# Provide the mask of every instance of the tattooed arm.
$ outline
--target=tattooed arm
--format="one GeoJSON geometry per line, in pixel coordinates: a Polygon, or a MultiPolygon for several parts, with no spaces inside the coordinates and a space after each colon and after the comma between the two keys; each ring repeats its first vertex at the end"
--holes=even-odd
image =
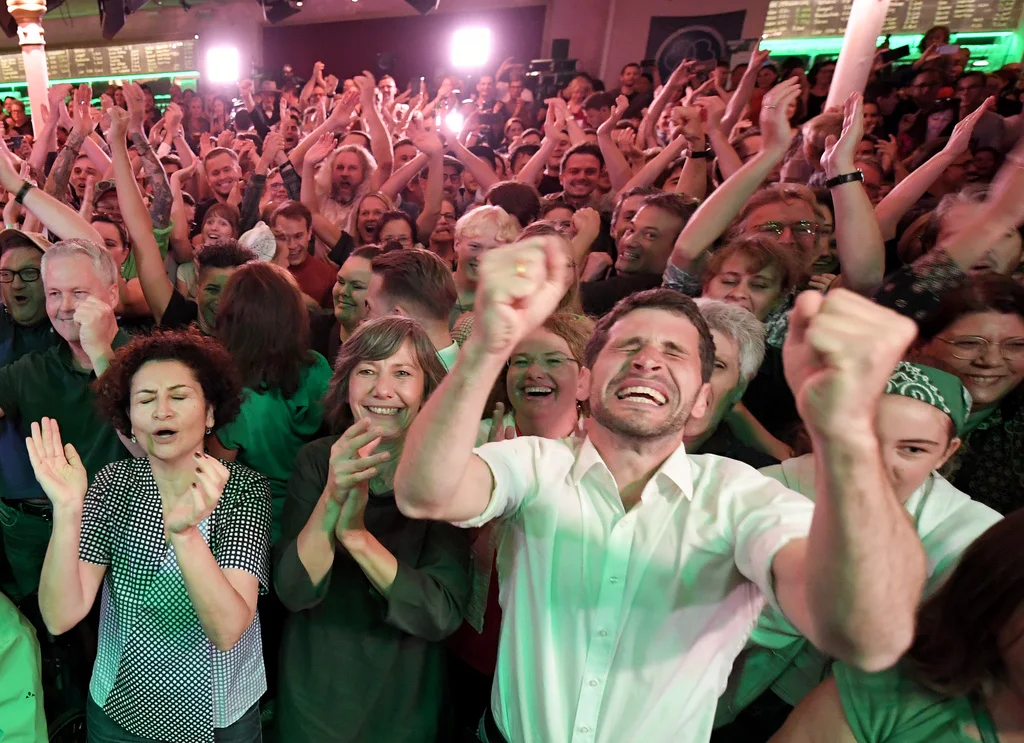
{"type": "Polygon", "coordinates": [[[149,211],[155,229],[165,229],[170,223],[170,216],[173,197],[168,179],[156,153],[141,130],[137,131],[132,130],[129,136],[139,155],[144,170],[152,188],[152,203],[149,211]]]}

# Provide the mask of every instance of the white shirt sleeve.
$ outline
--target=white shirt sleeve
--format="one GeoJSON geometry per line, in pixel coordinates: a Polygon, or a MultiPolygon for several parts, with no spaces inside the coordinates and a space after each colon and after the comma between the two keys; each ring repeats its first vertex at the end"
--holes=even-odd
{"type": "Polygon", "coordinates": [[[813,502],[752,469],[748,469],[737,478],[723,483],[722,496],[730,499],[736,566],[742,574],[757,585],[771,605],[781,613],[775,594],[772,576],[772,563],[777,552],[791,540],[805,538],[809,533],[813,511],[813,502]]]}
{"type": "Polygon", "coordinates": [[[490,469],[494,483],[487,508],[478,517],[462,522],[452,522],[456,526],[463,528],[477,528],[494,519],[506,516],[516,511],[537,489],[537,455],[538,449],[536,437],[522,437],[516,439],[485,444],[474,449],[474,454],[484,461],[490,469]]]}

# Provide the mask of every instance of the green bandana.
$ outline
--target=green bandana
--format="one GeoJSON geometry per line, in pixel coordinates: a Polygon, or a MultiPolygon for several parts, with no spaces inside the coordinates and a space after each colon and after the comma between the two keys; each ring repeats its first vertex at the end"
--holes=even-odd
{"type": "Polygon", "coordinates": [[[958,433],[962,432],[967,420],[972,402],[969,394],[956,376],[934,368],[904,361],[899,363],[888,381],[885,393],[901,395],[922,401],[939,409],[951,417],[958,433]]]}

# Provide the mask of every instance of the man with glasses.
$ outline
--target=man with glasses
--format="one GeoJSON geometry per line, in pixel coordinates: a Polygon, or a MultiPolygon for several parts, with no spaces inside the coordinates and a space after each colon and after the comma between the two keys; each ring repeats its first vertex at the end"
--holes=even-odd
{"type": "MultiPolygon", "coordinates": [[[[984,104],[988,96],[987,83],[987,76],[984,72],[971,71],[963,73],[956,85],[956,95],[960,100],[959,120],[963,119],[984,104]]],[[[983,147],[993,148],[1002,152],[1006,150],[1007,128],[1003,117],[991,110],[986,110],[976,122],[971,139],[972,149],[983,147]]]]}
{"type": "MultiPolygon", "coordinates": [[[[0,233],[0,290],[4,306],[0,316],[0,369],[33,352],[43,352],[60,341],[46,314],[45,298],[40,268],[43,251],[51,245],[43,235],[8,228],[0,233]]],[[[0,417],[0,498],[11,501],[38,501],[42,507],[46,504],[45,495],[37,483],[27,455],[24,437],[9,421],[0,417]]],[[[13,564],[22,562],[17,558],[17,544],[23,538],[38,534],[38,541],[48,539],[49,527],[47,523],[38,528],[19,529],[17,534],[3,526],[5,554],[10,547],[14,557],[7,559],[13,564]]],[[[15,585],[5,585],[3,590],[17,600],[28,592],[32,587],[32,579],[19,578],[19,572],[14,570],[15,585]]],[[[38,578],[38,571],[24,571],[33,574],[38,578]]]]}

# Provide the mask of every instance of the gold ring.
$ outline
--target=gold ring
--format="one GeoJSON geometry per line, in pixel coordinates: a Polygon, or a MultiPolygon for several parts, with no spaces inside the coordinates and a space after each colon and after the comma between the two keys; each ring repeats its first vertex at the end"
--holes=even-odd
{"type": "Polygon", "coordinates": [[[526,265],[521,262],[517,262],[515,266],[515,272],[518,277],[523,277],[526,273],[526,265]]]}

